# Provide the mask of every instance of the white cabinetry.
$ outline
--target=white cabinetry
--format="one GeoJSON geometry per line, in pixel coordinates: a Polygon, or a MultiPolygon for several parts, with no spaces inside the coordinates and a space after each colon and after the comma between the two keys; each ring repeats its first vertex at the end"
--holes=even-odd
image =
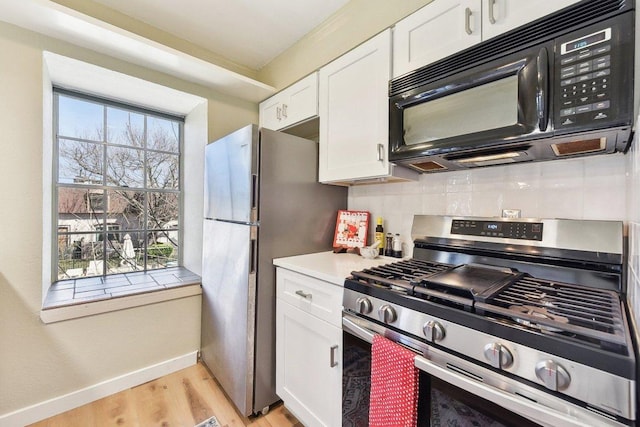
{"type": "Polygon", "coordinates": [[[487,39],[508,31],[519,26],[554,12],[579,1],[580,0],[556,0],[552,1],[544,0],[531,0],[527,1],[517,0],[483,0],[483,40],[487,39]]]}
{"type": "Polygon", "coordinates": [[[394,26],[394,43],[393,76],[396,77],[462,50],[482,41],[488,39],[575,3],[580,0],[525,0],[436,0],[400,21],[394,26]]]}
{"type": "Polygon", "coordinates": [[[481,41],[481,7],[480,0],[436,0],[396,24],[394,30],[394,41],[393,76],[396,77],[471,46],[481,41]]]}
{"type": "Polygon", "coordinates": [[[315,72],[266,100],[260,103],[259,112],[259,126],[274,130],[281,130],[314,117],[318,115],[318,74],[315,72]]]}
{"type": "Polygon", "coordinates": [[[417,179],[409,169],[395,168],[388,160],[388,84],[391,74],[391,30],[387,29],[319,70],[319,114],[320,118],[319,137],[319,181],[329,183],[349,183],[365,179],[417,179]]]}
{"type": "Polygon", "coordinates": [[[341,425],[342,415],[342,333],[341,325],[342,288],[334,284],[281,268],[276,269],[277,290],[276,307],[276,392],[290,411],[307,427],[322,426],[332,427],[341,425]]]}

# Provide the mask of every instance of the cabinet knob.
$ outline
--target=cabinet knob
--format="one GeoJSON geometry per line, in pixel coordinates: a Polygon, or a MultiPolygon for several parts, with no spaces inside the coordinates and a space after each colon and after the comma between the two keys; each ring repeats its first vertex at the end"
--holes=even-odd
{"type": "Polygon", "coordinates": [[[486,358],[493,367],[500,369],[504,369],[508,368],[512,365],[514,360],[512,354],[508,348],[498,343],[489,343],[484,348],[484,354],[486,358]]]}
{"type": "Polygon", "coordinates": [[[358,297],[356,301],[358,312],[358,313],[363,314],[370,314],[373,308],[371,301],[368,298],[364,297],[358,297]]]}
{"type": "Polygon", "coordinates": [[[570,375],[562,366],[551,360],[545,360],[536,364],[535,369],[535,373],[538,379],[542,381],[543,385],[549,389],[555,391],[565,390],[569,385],[571,381],[570,375]]]}
{"type": "Polygon", "coordinates": [[[386,304],[381,306],[378,310],[379,319],[385,323],[392,323],[397,319],[397,315],[393,307],[390,306],[386,304]]]}
{"type": "Polygon", "coordinates": [[[423,327],[423,332],[428,341],[434,342],[441,341],[445,336],[445,331],[443,326],[439,322],[433,321],[428,321],[423,327]]]}

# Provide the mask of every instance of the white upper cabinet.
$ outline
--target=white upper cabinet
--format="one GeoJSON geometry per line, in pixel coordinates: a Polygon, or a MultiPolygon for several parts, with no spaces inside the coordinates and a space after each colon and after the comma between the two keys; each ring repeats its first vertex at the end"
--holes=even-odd
{"type": "Polygon", "coordinates": [[[547,15],[579,1],[580,0],[530,0],[526,1],[518,0],[482,0],[484,9],[483,14],[483,39],[487,39],[508,31],[526,23],[547,15]]]}
{"type": "Polygon", "coordinates": [[[394,38],[393,77],[397,77],[406,73],[443,58],[483,41],[556,11],[580,0],[435,0],[397,23],[394,28],[394,38]]]}
{"type": "Polygon", "coordinates": [[[259,114],[260,127],[264,127],[273,130],[281,130],[314,117],[318,115],[318,72],[313,73],[275,95],[260,103],[259,114]]]}
{"type": "Polygon", "coordinates": [[[436,0],[405,18],[396,24],[394,29],[393,54],[393,76],[396,77],[471,46],[481,41],[481,0],[436,0]]]}
{"type": "Polygon", "coordinates": [[[391,74],[391,30],[388,29],[381,33],[320,69],[319,74],[319,181],[327,183],[349,184],[361,180],[373,179],[377,180],[418,179],[409,169],[397,168],[388,162],[388,84],[391,74]]]}

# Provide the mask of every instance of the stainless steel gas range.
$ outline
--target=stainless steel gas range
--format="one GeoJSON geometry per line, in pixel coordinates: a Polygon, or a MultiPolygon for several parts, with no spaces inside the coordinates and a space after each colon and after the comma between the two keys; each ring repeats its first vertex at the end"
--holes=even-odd
{"type": "MultiPolygon", "coordinates": [[[[504,423],[519,424],[509,420],[511,415],[540,425],[557,426],[636,426],[636,358],[625,301],[623,224],[616,221],[545,219],[514,219],[435,216],[415,216],[413,226],[414,258],[356,272],[344,282],[343,336],[370,343],[375,333],[412,348],[416,355],[415,363],[421,372],[421,381],[444,383],[462,391],[477,408],[493,403],[510,415],[499,419],[504,423]]],[[[427,402],[421,405],[420,412],[430,412],[424,406],[433,395],[422,392],[427,402]]],[[[428,425],[429,414],[422,413],[422,425],[428,425]]]]}

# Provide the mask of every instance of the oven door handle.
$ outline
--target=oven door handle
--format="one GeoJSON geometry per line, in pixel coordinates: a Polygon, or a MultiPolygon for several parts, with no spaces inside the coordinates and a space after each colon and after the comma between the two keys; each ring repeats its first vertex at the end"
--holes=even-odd
{"type": "Polygon", "coordinates": [[[343,315],[342,322],[343,326],[343,330],[361,339],[370,344],[372,344],[375,333],[365,328],[358,325],[347,317],[343,315]]]}

